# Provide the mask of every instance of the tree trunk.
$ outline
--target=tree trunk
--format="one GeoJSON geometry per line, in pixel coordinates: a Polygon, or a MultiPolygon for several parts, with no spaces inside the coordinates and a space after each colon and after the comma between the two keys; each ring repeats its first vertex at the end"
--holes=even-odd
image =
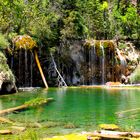
{"type": "Polygon", "coordinates": [[[35,49],[34,51],[35,59],[39,70],[43,81],[46,88],[48,89],[48,85],[46,81],[45,77],[40,64],[37,52],[36,51],[35,49]]]}
{"type": "MultiPolygon", "coordinates": [[[[34,105],[26,103],[24,104],[16,107],[8,108],[10,109],[0,110],[0,116],[5,115],[9,113],[10,113],[21,110],[26,109],[32,106],[38,106],[36,105],[34,105]]],[[[49,98],[43,101],[38,104],[39,105],[47,103],[50,101],[53,101],[53,98],[49,98]]],[[[2,120],[1,117],[0,120],[2,120]]]]}

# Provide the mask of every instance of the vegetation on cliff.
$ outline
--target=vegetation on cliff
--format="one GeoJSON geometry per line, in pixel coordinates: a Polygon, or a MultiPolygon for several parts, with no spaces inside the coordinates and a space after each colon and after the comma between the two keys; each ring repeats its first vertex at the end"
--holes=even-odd
{"type": "Polygon", "coordinates": [[[1,87],[3,84],[4,83],[9,83],[11,86],[9,90],[12,90],[10,89],[14,88],[15,80],[15,78],[12,72],[9,68],[8,63],[7,65],[7,60],[5,56],[1,51],[0,54],[0,90],[1,92],[1,87]]]}
{"type": "MultiPolygon", "coordinates": [[[[42,52],[41,56],[43,59],[41,63],[45,68],[44,68],[47,72],[43,74],[47,76],[49,72],[45,69],[48,68],[51,60],[49,53],[50,48],[54,48],[56,50],[55,55],[56,64],[59,61],[58,69],[61,69],[60,73],[66,72],[65,73],[64,77],[68,77],[72,67],[69,64],[70,61],[73,65],[73,60],[67,55],[67,51],[70,47],[73,41],[78,40],[81,42],[86,39],[105,40],[117,40],[117,41],[121,39],[126,40],[132,40],[139,48],[140,28],[140,5],[138,1],[132,0],[127,1],[123,0],[120,1],[116,0],[109,1],[103,0],[86,0],[82,1],[78,0],[59,0],[55,1],[43,0],[11,0],[0,0],[0,23],[1,21],[0,30],[1,34],[9,41],[5,41],[6,44],[2,45],[4,47],[10,44],[11,50],[15,49],[12,41],[15,36],[28,35],[34,39],[36,43],[35,45],[34,42],[31,46],[37,45],[42,52]],[[59,58],[56,57],[59,56],[59,58]]],[[[27,48],[29,45],[22,41],[27,48]]],[[[107,44],[104,44],[104,48],[106,48],[107,44]]],[[[80,73],[76,74],[78,78],[80,73]]],[[[96,46],[100,45],[98,42],[96,46]]],[[[96,53],[102,53],[100,51],[96,53]]],[[[47,80],[49,81],[49,77],[47,80]]],[[[67,81],[69,81],[70,77],[67,81]]]]}

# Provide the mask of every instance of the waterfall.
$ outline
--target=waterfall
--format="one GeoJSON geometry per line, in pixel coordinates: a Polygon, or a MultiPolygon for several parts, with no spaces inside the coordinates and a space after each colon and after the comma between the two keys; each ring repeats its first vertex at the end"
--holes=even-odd
{"type": "Polygon", "coordinates": [[[33,59],[32,55],[33,55],[31,51],[30,56],[30,63],[31,61],[30,68],[30,87],[34,86],[33,85],[33,59]]]}
{"type": "Polygon", "coordinates": [[[101,63],[102,67],[102,83],[104,86],[105,82],[105,57],[104,48],[102,44],[101,43],[100,41],[100,46],[102,53],[101,63]]]}
{"type": "Polygon", "coordinates": [[[25,70],[24,75],[25,73],[24,77],[25,75],[24,84],[26,88],[28,85],[28,65],[27,61],[28,63],[27,52],[25,49],[24,53],[25,63],[25,70]]]}
{"type": "Polygon", "coordinates": [[[121,67],[121,74],[125,75],[123,74],[125,74],[125,70],[126,64],[127,64],[125,59],[121,54],[120,50],[117,48],[116,48],[118,56],[119,56],[121,67]]]}
{"type": "Polygon", "coordinates": [[[90,84],[95,85],[96,84],[95,81],[95,70],[96,58],[96,54],[95,41],[91,47],[91,63],[92,61],[91,69],[92,73],[91,71],[92,77],[92,83],[90,84]]]}
{"type": "Polygon", "coordinates": [[[32,61],[34,61],[32,52],[25,50],[22,49],[18,51],[18,59],[15,57],[14,69],[13,69],[15,72],[15,74],[17,78],[17,85],[20,87],[32,87],[33,85],[33,66],[34,62],[32,61]]]}
{"type": "Polygon", "coordinates": [[[22,55],[22,51],[20,50],[19,50],[18,54],[19,52],[18,57],[19,55],[18,62],[18,80],[19,86],[22,80],[21,76],[22,78],[22,72],[21,74],[22,70],[21,72],[22,62],[21,61],[22,55]]]}

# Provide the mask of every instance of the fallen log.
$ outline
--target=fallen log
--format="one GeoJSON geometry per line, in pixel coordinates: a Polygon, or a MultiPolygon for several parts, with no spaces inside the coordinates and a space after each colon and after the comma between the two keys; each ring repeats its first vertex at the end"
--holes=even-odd
{"type": "Polygon", "coordinates": [[[100,131],[96,131],[89,135],[89,139],[91,137],[99,137],[105,139],[117,139],[132,138],[140,138],[140,132],[126,132],[112,131],[102,130],[100,131]]]}
{"type": "Polygon", "coordinates": [[[48,89],[48,85],[45,77],[40,63],[37,52],[38,51],[34,50],[35,59],[40,73],[44,84],[46,88],[47,89],[48,89]]]}
{"type": "Polygon", "coordinates": [[[136,111],[140,111],[140,108],[134,108],[136,109],[132,109],[121,111],[114,113],[118,115],[131,112],[136,111]]]}
{"type": "Polygon", "coordinates": [[[34,99],[30,101],[26,102],[22,105],[15,107],[3,110],[0,111],[0,116],[3,115],[5,115],[9,113],[21,110],[31,107],[33,107],[43,104],[50,102],[48,101],[53,101],[53,98],[44,99],[42,98],[38,98],[34,99]]]}

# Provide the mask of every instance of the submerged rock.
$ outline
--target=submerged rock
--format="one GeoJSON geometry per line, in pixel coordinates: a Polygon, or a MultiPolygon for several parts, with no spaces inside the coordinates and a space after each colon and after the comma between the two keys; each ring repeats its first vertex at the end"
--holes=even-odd
{"type": "Polygon", "coordinates": [[[4,94],[17,92],[16,91],[15,82],[15,78],[7,63],[7,60],[5,56],[1,51],[0,54],[0,94],[4,94]]]}

